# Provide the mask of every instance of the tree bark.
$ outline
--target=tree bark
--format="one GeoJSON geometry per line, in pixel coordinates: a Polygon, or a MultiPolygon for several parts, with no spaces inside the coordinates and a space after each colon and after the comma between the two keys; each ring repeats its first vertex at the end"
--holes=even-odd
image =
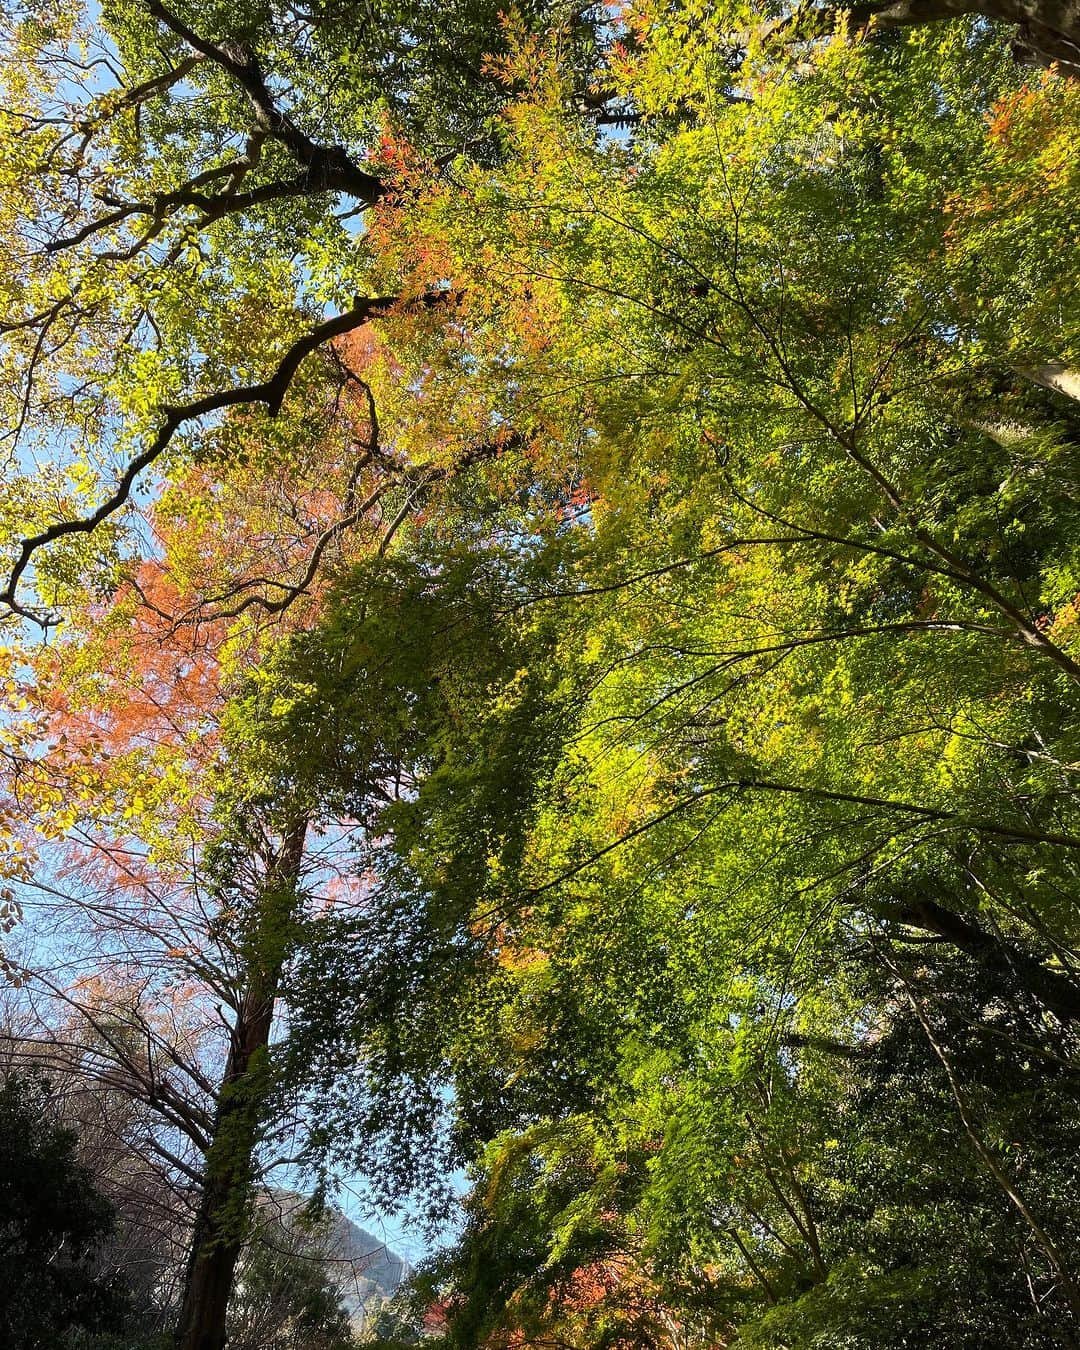
{"type": "Polygon", "coordinates": [[[1080,371],[1071,368],[1063,362],[1054,360],[1045,362],[1039,366],[1018,368],[1017,373],[1039,386],[1075,401],[1080,401],[1080,371]]]}
{"type": "Polygon", "coordinates": [[[226,1315],[237,1263],[246,1241],[256,1145],[268,1088],[266,1059],[280,979],[288,952],[287,929],[295,911],[307,823],[303,820],[286,834],[279,853],[265,878],[247,978],[222,1078],[191,1245],[177,1340],[177,1350],[223,1350],[226,1334],[226,1315]]]}

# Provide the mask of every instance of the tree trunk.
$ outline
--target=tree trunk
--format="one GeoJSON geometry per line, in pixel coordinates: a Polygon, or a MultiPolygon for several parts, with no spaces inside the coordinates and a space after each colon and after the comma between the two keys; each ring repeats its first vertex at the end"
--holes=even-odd
{"type": "Polygon", "coordinates": [[[224,1350],[226,1331],[226,1314],[238,1260],[247,1238],[255,1151],[268,1089],[267,1058],[276,997],[289,946],[287,933],[296,905],[307,822],[301,822],[285,836],[280,852],[265,876],[244,991],[219,1091],[211,1142],[206,1155],[203,1185],[195,1222],[177,1338],[177,1350],[224,1350]]]}
{"type": "Polygon", "coordinates": [[[1039,366],[1018,368],[1017,373],[1043,388],[1055,392],[1075,401],[1080,401],[1080,371],[1071,368],[1063,362],[1054,360],[1045,362],[1039,366]]]}

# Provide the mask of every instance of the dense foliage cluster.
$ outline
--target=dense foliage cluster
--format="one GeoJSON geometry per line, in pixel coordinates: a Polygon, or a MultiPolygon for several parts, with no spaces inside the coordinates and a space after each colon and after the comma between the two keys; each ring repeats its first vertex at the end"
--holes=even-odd
{"type": "Polygon", "coordinates": [[[111,1231],[115,1216],[106,1198],[97,1191],[92,1174],[76,1157],[77,1136],[50,1117],[48,1084],[31,1077],[10,1076],[0,1088],[0,1197],[1,1206],[0,1239],[5,1278],[0,1301],[0,1326],[7,1344],[49,1350],[67,1333],[117,1329],[126,1311],[122,1290],[95,1268],[94,1258],[111,1231]]]}

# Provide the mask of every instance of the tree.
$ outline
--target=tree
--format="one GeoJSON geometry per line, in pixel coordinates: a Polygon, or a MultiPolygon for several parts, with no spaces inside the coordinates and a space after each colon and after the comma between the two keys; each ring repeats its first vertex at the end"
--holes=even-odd
{"type": "MultiPolygon", "coordinates": [[[[1073,180],[1055,138],[1075,114],[1075,86],[1050,78],[1020,91],[991,34],[973,27],[879,43],[835,41],[808,47],[800,69],[755,49],[731,80],[723,16],[700,30],[653,17],[615,64],[624,92],[649,113],[626,142],[596,143],[564,109],[558,51],[523,44],[514,70],[528,89],[507,122],[515,155],[430,200],[427,229],[452,245],[469,323],[469,388],[508,369],[517,407],[544,405],[545,450],[583,475],[577,530],[563,512],[558,569],[512,582],[501,616],[528,653],[530,622],[553,637],[536,655],[551,723],[529,716],[530,747],[501,717],[507,674],[474,690],[485,736],[497,725],[522,747],[520,804],[490,793],[499,765],[479,735],[445,735],[425,703],[417,730],[432,736],[408,808],[382,818],[382,931],[401,934],[394,956],[384,1003],[346,991],[345,1045],[365,1045],[379,1024],[397,1052],[364,1064],[400,1088],[426,1074],[450,1085],[453,1156],[476,1167],[478,1219],[456,1267],[463,1344],[550,1333],[565,1270],[589,1271],[575,1240],[608,1242],[664,1279],[670,1340],[814,1336],[850,1303],[854,1344],[877,1344],[882,1306],[903,1300],[916,1344],[928,1300],[950,1290],[958,1338],[988,1335],[977,1300],[955,1299],[970,1272],[995,1270],[986,1316],[1053,1345],[1074,1336],[1078,1304],[1066,1208],[1025,1159],[1043,1148],[1032,1116],[1007,1145],[1011,1084],[981,1056],[996,1037],[1035,1060],[1033,1094],[1075,1074],[1076,970],[1076,575],[1071,464],[1078,436],[1070,379],[1076,275],[1058,264],[1065,235],[1055,193],[1073,180]],[[935,1161],[937,1194],[951,1183],[1009,1232],[1007,1274],[949,1210],[939,1271],[928,1271],[865,1231],[846,1249],[829,1210],[844,1182],[828,1165],[830,1142],[859,1133],[837,1063],[861,1064],[899,1024],[914,1033],[950,1133],[935,1161]],[[515,851],[478,858],[472,841],[511,838],[515,851]],[[1017,204],[1005,249],[990,230],[1017,204]],[[415,1056],[388,1028],[420,1032],[415,1056]],[[964,1042],[970,1022],[985,1041],[979,1056],[964,1042]],[[969,984],[984,1000],[956,1017],[969,984]],[[1044,150],[1058,169],[1043,195],[1044,150]],[[827,1107],[846,1103],[833,1135],[827,1107]]],[[[344,596],[325,634],[355,665],[316,647],[287,670],[286,688],[344,717],[384,657],[367,655],[344,596]]],[[[371,929],[342,927],[329,968],[342,992],[371,929]]],[[[320,791],[348,793],[348,758],[319,767],[320,791]]],[[[898,1168],[915,1166],[918,1142],[901,1135],[898,1168]]],[[[915,1232],[940,1202],[918,1198],[915,1232]]],[[[452,391],[462,372],[445,366],[434,374],[452,391]]]]}
{"type": "MultiPolygon", "coordinates": [[[[150,517],[162,555],[138,566],[110,606],[69,607],[66,634],[23,671],[23,724],[11,733],[10,785],[24,806],[32,801],[52,874],[23,884],[23,904],[45,949],[25,953],[20,974],[28,1058],[81,1083],[92,1094],[124,1099],[139,1121],[138,1134],[123,1141],[173,1198],[170,1226],[191,1254],[181,1315],[193,1336],[222,1335],[233,1271],[250,1236],[253,1199],[266,1169],[289,1163],[296,1111],[289,1097],[273,1098],[275,1071],[269,1059],[283,975],[330,893],[347,905],[349,888],[335,878],[335,855],[349,851],[348,829],[323,841],[297,793],[263,794],[258,764],[244,753],[244,727],[221,728],[230,684],[250,668],[269,636],[318,603],[319,570],[344,557],[387,545],[411,506],[412,486],[387,471],[368,398],[361,398],[367,420],[353,427],[352,463],[333,441],[320,463],[317,489],[297,472],[285,482],[236,472],[223,487],[190,474],[150,517]],[[295,543],[282,535],[282,514],[295,525],[308,511],[316,518],[295,543]],[[295,587],[279,581],[291,567],[299,575],[295,587]],[[259,520],[267,531],[241,534],[259,520]],[[387,496],[393,515],[380,514],[387,496]]],[[[259,473],[291,460],[296,446],[247,447],[259,473]]],[[[345,390],[331,385],[326,417],[354,415],[345,390]]]]}
{"type": "MultiPolygon", "coordinates": [[[[458,1344],[552,1334],[586,1343],[749,1343],[846,1334],[873,1345],[882,1307],[902,1299],[910,1336],[922,1335],[929,1289],[958,1300],[956,1271],[927,1272],[902,1251],[912,1232],[934,1236],[930,1202],[829,1147],[872,1140],[893,1103],[928,1094],[927,1121],[954,1131],[933,1164],[1006,1240],[1007,1264],[947,1226],[954,1245],[993,1272],[994,1316],[1023,1333],[1068,1340],[1080,1314],[1068,1201],[1073,1183],[1022,1101],[1041,1092],[1067,1111],[1080,1001],[1077,931],[1077,646],[1075,157],[1078,85],[1056,72],[1025,85],[992,25],[890,6],[878,15],[634,5],[611,15],[534,7],[497,25],[485,8],[381,10],[360,36],[344,10],[188,14],[154,3],[104,15],[103,89],[71,113],[66,76],[88,36],[61,15],[20,26],[6,145],[12,304],[6,388],[16,450],[47,455],[74,428],[71,461],[18,478],[9,494],[7,606],[27,624],[68,620],[58,656],[12,652],[9,683],[27,703],[5,741],[11,802],[30,805],[55,837],[82,836],[64,912],[94,934],[95,983],[50,991],[94,1033],[71,1038],[102,1080],[154,1104],[157,1152],[197,1197],[181,1344],[217,1350],[272,1138],[303,1099],[326,1172],[345,1162],[381,1172],[389,1200],[426,1186],[445,1210],[450,1167],[474,1168],[472,1218],[445,1291],[458,1344]],[[918,1030],[922,1062],[861,1080],[878,1049],[918,1030]],[[882,1236],[852,1198],[859,1182],[909,1210],[882,1236]],[[326,828],[348,913],[315,902],[330,864],[311,849],[326,828]],[[996,1037],[1038,1062],[1030,1083],[1010,1080],[986,1046],[996,1037]],[[160,474],[153,542],[140,542],[133,492],[160,474]]],[[[1073,18],[1041,10],[1031,42],[1045,58],[1072,42],[1073,18]]],[[[969,1299],[955,1318],[958,1338],[986,1332],[969,1299]]],[[[12,905],[36,880],[16,850],[12,905]]]]}
{"type": "Polygon", "coordinates": [[[4,1216],[0,1229],[0,1268],[3,1272],[0,1323],[7,1343],[31,1350],[58,1345],[67,1332],[108,1330],[120,1323],[125,1307],[123,1287],[97,1279],[91,1262],[97,1246],[110,1235],[114,1212],[95,1187],[92,1175],[76,1158],[76,1135],[51,1121],[48,1083],[38,1078],[7,1075],[0,1087],[0,1199],[4,1216]]]}
{"type": "MultiPolygon", "coordinates": [[[[127,1306],[120,1334],[134,1344],[161,1334],[175,1316],[183,1270],[183,1251],[188,1234],[187,1201],[183,1180],[165,1168],[153,1145],[161,1135],[151,1107],[124,1089],[109,1085],[95,1073],[92,1039],[72,1018],[65,1031],[54,1027],[47,1036],[39,1018],[13,1006],[1,1036],[5,1076],[32,1075],[47,1086],[51,1120],[74,1136],[77,1160],[111,1208],[114,1218],[109,1234],[99,1241],[89,1268],[99,1284],[115,1283],[125,1291],[127,1306]]],[[[22,995],[14,990],[5,1001],[16,1006],[22,995]]]]}
{"type": "MultiPolygon", "coordinates": [[[[371,370],[395,379],[362,329],[393,311],[419,327],[454,309],[454,294],[402,273],[356,237],[347,220],[413,191],[412,174],[438,171],[448,145],[493,153],[486,119],[505,94],[480,66],[494,15],[467,5],[453,18],[449,45],[422,5],[388,9],[363,36],[343,13],[219,15],[200,33],[181,13],[158,5],[90,17],[73,6],[11,16],[5,160],[14,313],[4,330],[14,452],[26,462],[68,440],[67,458],[19,478],[7,499],[10,573],[3,595],[13,615],[46,630],[67,623],[59,657],[34,652],[32,677],[14,655],[12,690],[28,706],[9,758],[13,798],[33,805],[49,837],[82,836],[75,893],[61,897],[66,919],[94,915],[97,968],[86,985],[46,990],[93,1031],[93,1046],[75,1051],[165,1119],[153,1146],[200,1194],[184,1318],[189,1344],[220,1342],[270,1079],[265,1065],[280,985],[296,939],[305,840],[313,826],[300,803],[266,803],[237,770],[226,789],[216,721],[226,683],[268,636],[260,624],[318,593],[322,571],[352,545],[381,553],[433,485],[451,475],[456,457],[483,458],[513,440],[496,427],[415,461],[405,445],[382,445],[371,370]],[[332,93],[339,144],[322,143],[302,128],[332,93]],[[162,475],[160,498],[148,519],[134,509],[136,486],[149,471],[162,475]],[[89,67],[102,77],[77,108],[70,104],[69,74],[89,67]],[[214,1001],[231,1010],[227,1054],[215,1064],[214,1001]],[[335,343],[349,336],[363,359],[358,371],[335,343]],[[209,522],[224,557],[194,541],[209,522]],[[182,988],[164,1018],[149,1000],[182,988]],[[157,957],[148,980],[138,966],[146,941],[157,957]],[[134,659],[142,686],[132,698],[125,688],[134,659]],[[393,290],[356,298],[385,275],[393,290]],[[98,870],[108,895],[83,885],[98,870]],[[413,155],[404,127],[424,145],[413,155]],[[274,425],[249,411],[263,405],[274,425]]],[[[14,858],[12,874],[35,886],[24,861],[14,858]]],[[[579,22],[583,64],[593,23],[579,22]]]]}

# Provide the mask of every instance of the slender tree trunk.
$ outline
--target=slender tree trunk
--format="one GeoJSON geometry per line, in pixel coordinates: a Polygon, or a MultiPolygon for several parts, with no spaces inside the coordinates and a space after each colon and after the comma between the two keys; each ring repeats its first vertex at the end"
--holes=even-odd
{"type": "MultiPolygon", "coordinates": [[[[942,1065],[964,1130],[976,1154],[1001,1190],[1026,1223],[1035,1241],[1043,1252],[1058,1281],[1063,1296],[1076,1322],[1080,1324],[1080,1289],[1067,1258],[1034,1214],[1019,1187],[999,1161],[993,1149],[986,1144],[977,1128],[952,1064],[943,1046],[936,1036],[921,1003],[901,969],[886,954],[883,961],[903,986],[906,996],[935,1055],[942,1065]]],[[[1069,1343],[1076,1345],[1076,1337],[1069,1328],[1069,1343]]]]}
{"type": "Polygon", "coordinates": [[[288,952],[287,931],[295,910],[307,824],[301,821],[285,836],[279,854],[264,879],[256,931],[253,936],[246,983],[218,1095],[212,1138],[206,1156],[203,1186],[194,1227],[177,1338],[177,1350],[224,1350],[226,1330],[225,1323],[237,1262],[246,1241],[255,1149],[267,1094],[267,1053],[280,977],[288,952]]]}

